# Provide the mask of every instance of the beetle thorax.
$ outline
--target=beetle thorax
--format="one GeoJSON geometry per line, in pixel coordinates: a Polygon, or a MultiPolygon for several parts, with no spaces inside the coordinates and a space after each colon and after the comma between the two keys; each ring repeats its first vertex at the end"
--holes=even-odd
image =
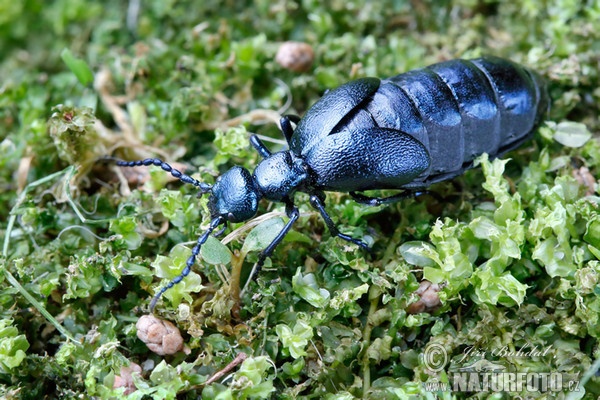
{"type": "Polygon", "coordinates": [[[307,167],[303,160],[289,151],[283,151],[271,155],[260,162],[254,171],[253,178],[258,190],[262,196],[271,201],[282,201],[291,196],[306,180],[308,176],[307,167]]]}

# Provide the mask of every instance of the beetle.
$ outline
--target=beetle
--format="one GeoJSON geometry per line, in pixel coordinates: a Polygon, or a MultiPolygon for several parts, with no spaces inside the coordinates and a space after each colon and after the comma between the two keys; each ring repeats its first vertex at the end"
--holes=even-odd
{"type": "Polygon", "coordinates": [[[257,265],[259,269],[299,218],[299,211],[294,202],[294,193],[298,191],[308,193],[312,207],[319,212],[332,235],[369,250],[365,242],[340,232],[325,208],[325,191],[347,192],[357,202],[372,206],[390,203],[422,194],[429,185],[455,177],[473,166],[474,159],[484,153],[497,157],[519,146],[530,137],[548,109],[549,101],[544,82],[536,73],[508,60],[495,57],[484,57],[471,60],[450,60],[385,79],[365,78],[355,80],[329,91],[307,111],[303,118],[293,115],[283,116],[280,121],[281,130],[289,146],[289,150],[272,153],[255,134],[249,140],[262,158],[253,173],[236,165],[215,180],[212,186],[183,173],[160,159],[152,158],[136,161],[117,161],[116,165],[127,167],[156,165],[183,182],[196,186],[201,194],[210,193],[208,204],[211,220],[208,229],[198,238],[184,269],[155,295],[150,304],[151,311],[163,293],[187,276],[208,236],[221,225],[249,220],[256,215],[260,199],[284,203],[289,220],[268,246],[260,253],[257,265]],[[359,192],[372,189],[399,189],[403,191],[387,198],[369,197],[359,192]]]}

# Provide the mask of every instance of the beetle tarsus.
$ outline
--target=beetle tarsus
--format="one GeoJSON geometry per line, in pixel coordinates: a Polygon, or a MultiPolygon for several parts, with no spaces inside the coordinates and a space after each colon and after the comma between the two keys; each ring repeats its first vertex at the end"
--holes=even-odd
{"type": "Polygon", "coordinates": [[[223,235],[227,228],[227,222],[226,220],[223,224],[222,228],[218,231],[212,235],[216,238],[217,238],[223,235]]]}
{"type": "Polygon", "coordinates": [[[349,242],[353,243],[369,252],[371,251],[371,248],[364,242],[351,236],[341,233],[325,209],[323,203],[324,195],[321,193],[310,195],[310,203],[312,207],[318,210],[325,222],[331,234],[349,242]]]}

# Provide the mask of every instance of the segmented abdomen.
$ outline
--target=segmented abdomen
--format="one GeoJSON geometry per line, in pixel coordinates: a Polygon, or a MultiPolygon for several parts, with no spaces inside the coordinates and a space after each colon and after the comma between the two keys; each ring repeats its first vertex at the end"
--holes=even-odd
{"type": "Polygon", "coordinates": [[[405,73],[382,81],[380,87],[373,95],[371,100],[360,109],[349,124],[358,123],[365,118],[369,118],[381,127],[397,129],[412,135],[425,145],[431,157],[431,168],[408,186],[423,186],[458,175],[471,165],[473,159],[484,152],[496,156],[516,147],[528,138],[530,133],[547,109],[547,95],[542,81],[536,74],[515,63],[494,56],[472,60],[454,60],[433,65],[426,68],[405,73]]]}

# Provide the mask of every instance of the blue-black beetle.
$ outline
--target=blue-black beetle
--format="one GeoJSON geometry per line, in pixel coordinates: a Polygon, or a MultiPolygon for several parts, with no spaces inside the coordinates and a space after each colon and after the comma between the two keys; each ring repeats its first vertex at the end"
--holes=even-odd
{"type": "Polygon", "coordinates": [[[251,142],[263,159],[252,173],[237,165],[218,178],[213,186],[198,181],[158,159],[135,161],[117,161],[118,166],[156,165],[182,181],[197,186],[201,193],[210,193],[209,206],[212,218],[208,229],[199,238],[181,274],[160,290],[150,303],[152,310],[162,294],[189,274],[202,245],[217,227],[228,222],[246,221],[256,215],[260,198],[284,203],[289,220],[273,241],[260,254],[258,264],[259,268],[285,236],[299,216],[298,208],[294,205],[293,196],[296,191],[309,193],[311,205],[321,214],[331,234],[367,249],[367,244],[339,231],[324,208],[325,191],[348,192],[358,202],[371,205],[388,203],[419,194],[420,190],[434,183],[455,177],[471,167],[475,158],[483,153],[496,157],[518,146],[528,138],[547,110],[549,102],[544,83],[537,74],[508,60],[492,57],[470,60],[452,60],[398,75],[388,79],[366,78],[355,80],[328,92],[308,110],[303,118],[289,115],[281,118],[281,129],[290,149],[272,154],[256,135],[251,137],[251,142]],[[370,189],[403,189],[400,194],[385,198],[371,198],[356,192],[370,189]]]}

